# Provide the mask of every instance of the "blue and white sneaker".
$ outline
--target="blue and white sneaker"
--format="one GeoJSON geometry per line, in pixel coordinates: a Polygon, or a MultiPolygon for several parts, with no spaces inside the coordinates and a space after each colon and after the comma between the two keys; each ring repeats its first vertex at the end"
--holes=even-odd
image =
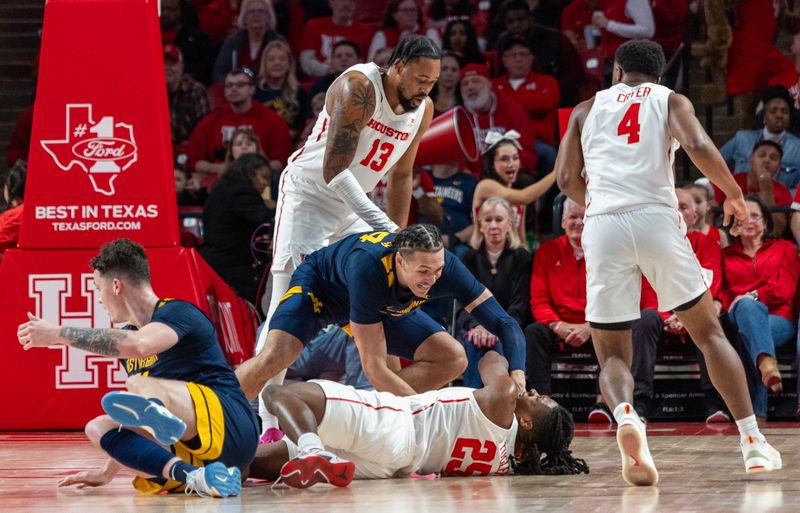
{"type": "Polygon", "coordinates": [[[184,422],[173,414],[163,406],[137,394],[126,392],[109,392],[102,399],[101,403],[104,410],[111,418],[123,426],[140,428],[148,432],[161,444],[170,445],[177,443],[186,431],[186,426],[184,422]]]}
{"type": "Polygon", "coordinates": [[[185,494],[196,493],[201,496],[208,497],[228,497],[238,495],[241,490],[241,473],[238,467],[226,467],[222,462],[216,462],[207,466],[198,468],[198,469],[187,474],[185,494]]]}

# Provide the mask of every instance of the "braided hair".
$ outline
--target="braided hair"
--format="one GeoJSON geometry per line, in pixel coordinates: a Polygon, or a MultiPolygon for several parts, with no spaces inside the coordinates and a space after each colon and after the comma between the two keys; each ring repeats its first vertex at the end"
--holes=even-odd
{"type": "Polygon", "coordinates": [[[404,63],[421,58],[436,60],[441,60],[441,52],[435,43],[425,36],[413,34],[403,37],[394,49],[387,63],[387,67],[391,67],[395,62],[399,61],[404,63]]]}
{"type": "Polygon", "coordinates": [[[540,436],[530,435],[527,440],[523,440],[522,456],[519,462],[513,457],[509,458],[513,473],[523,475],[565,475],[585,473],[589,474],[589,467],[583,459],[573,457],[569,449],[574,433],[574,422],[571,414],[563,406],[559,405],[551,409],[546,425],[542,426],[540,436]]]}
{"type": "Polygon", "coordinates": [[[431,253],[436,252],[444,248],[444,244],[440,232],[434,225],[428,224],[415,224],[407,227],[398,233],[392,243],[393,248],[405,258],[408,258],[414,252],[419,251],[431,253]]]}

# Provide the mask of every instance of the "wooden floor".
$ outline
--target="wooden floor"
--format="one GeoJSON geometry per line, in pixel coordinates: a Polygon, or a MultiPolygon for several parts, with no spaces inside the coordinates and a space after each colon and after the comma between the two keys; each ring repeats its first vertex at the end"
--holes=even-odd
{"type": "Polygon", "coordinates": [[[689,512],[734,511],[748,513],[800,511],[800,423],[773,423],[763,431],[783,454],[784,470],[774,473],[746,477],[734,425],[715,432],[698,423],[661,423],[648,426],[649,443],[662,480],[657,488],[631,488],[620,478],[620,462],[612,430],[578,426],[573,453],[588,460],[592,474],[579,476],[494,477],[488,478],[402,479],[375,481],[358,481],[341,490],[322,484],[306,490],[248,482],[240,497],[222,500],[180,495],[151,497],[134,491],[123,474],[102,489],[57,489],[56,482],[60,476],[101,464],[103,458],[80,433],[0,433],[0,511],[79,513],[112,512],[224,512],[381,513],[412,512],[417,513],[514,512],[559,511],[648,513],[654,511],[689,512]]]}

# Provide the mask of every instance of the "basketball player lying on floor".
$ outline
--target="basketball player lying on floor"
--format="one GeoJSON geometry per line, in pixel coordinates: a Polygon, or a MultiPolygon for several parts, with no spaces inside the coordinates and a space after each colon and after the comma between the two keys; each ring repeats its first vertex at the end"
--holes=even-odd
{"type": "Polygon", "coordinates": [[[279,479],[291,487],[304,488],[320,482],[346,487],[354,479],[376,479],[435,473],[454,476],[521,474],[577,474],[590,471],[585,461],[573,457],[569,448],[575,428],[570,413],[547,396],[540,396],[534,389],[522,394],[509,376],[506,358],[490,350],[479,362],[479,370],[485,386],[480,389],[453,387],[405,397],[374,391],[359,390],[333,382],[321,380],[283,385],[269,385],[262,396],[270,412],[277,416],[287,437],[275,443],[260,446],[250,469],[250,477],[272,480],[279,479]]]}
{"type": "Polygon", "coordinates": [[[501,349],[508,359],[512,378],[522,393],[525,389],[525,348],[523,335],[518,323],[504,311],[488,289],[475,279],[457,257],[445,250],[438,230],[431,225],[413,225],[398,233],[378,232],[351,235],[308,256],[294,273],[288,290],[270,322],[266,345],[263,351],[240,366],[236,373],[245,395],[251,400],[259,394],[267,380],[292,364],[301,353],[305,344],[323,327],[329,324],[349,325],[359,352],[364,372],[370,383],[378,390],[404,396],[440,388],[459,376],[467,366],[464,348],[436,322],[418,308],[428,299],[438,297],[454,297],[488,330],[499,338],[501,349]],[[410,366],[395,373],[387,363],[387,353],[414,361],[410,366]]]}

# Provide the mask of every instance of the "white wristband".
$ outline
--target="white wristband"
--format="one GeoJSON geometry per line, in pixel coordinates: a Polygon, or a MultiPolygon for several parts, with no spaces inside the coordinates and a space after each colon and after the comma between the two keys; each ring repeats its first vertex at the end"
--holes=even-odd
{"type": "Polygon", "coordinates": [[[376,230],[393,232],[397,230],[398,226],[382,211],[369,199],[352,173],[349,169],[345,169],[334,177],[328,184],[328,187],[336,193],[342,201],[352,209],[359,217],[376,230]]]}
{"type": "Polygon", "coordinates": [[[425,192],[422,187],[418,187],[414,189],[413,188],[412,195],[416,200],[420,199],[424,194],[425,196],[425,192]]]}

